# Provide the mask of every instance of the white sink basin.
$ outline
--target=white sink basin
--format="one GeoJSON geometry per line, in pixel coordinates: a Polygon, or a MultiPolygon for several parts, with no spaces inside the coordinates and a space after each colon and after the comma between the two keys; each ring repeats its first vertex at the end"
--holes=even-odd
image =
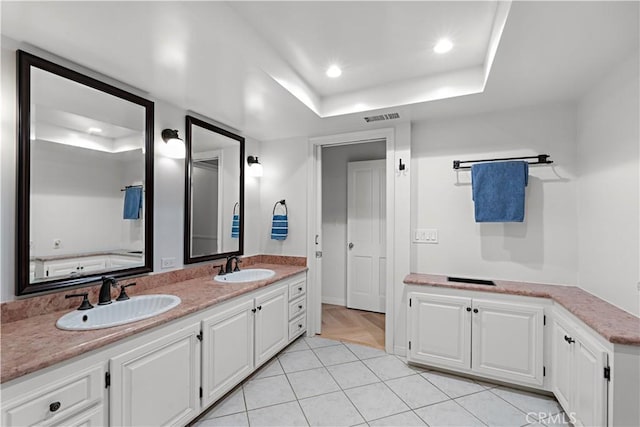
{"type": "Polygon", "coordinates": [[[218,275],[214,277],[214,280],[221,282],[234,283],[239,283],[250,282],[254,281],[263,280],[273,277],[276,273],[272,270],[266,269],[246,269],[243,270],[223,275],[218,275]]]}
{"type": "Polygon", "coordinates": [[[86,310],[76,310],[66,314],[57,320],[56,326],[60,329],[67,330],[86,330],[106,328],[133,322],[155,316],[165,312],[179,305],[181,301],[179,297],[172,295],[157,294],[159,295],[145,295],[132,297],[128,300],[122,301],[114,301],[110,304],[101,306],[97,305],[92,309],[86,310]]]}

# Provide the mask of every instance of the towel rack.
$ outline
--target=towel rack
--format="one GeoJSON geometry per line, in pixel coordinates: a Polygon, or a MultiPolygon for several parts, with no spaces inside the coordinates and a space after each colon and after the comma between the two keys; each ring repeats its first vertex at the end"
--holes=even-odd
{"type": "Polygon", "coordinates": [[[542,164],[550,164],[554,162],[548,158],[551,156],[547,154],[538,154],[540,155],[532,156],[519,157],[503,158],[490,159],[480,160],[453,160],[453,169],[470,169],[472,166],[461,166],[461,163],[467,163],[490,162],[495,162],[513,160],[525,160],[534,159],[537,161],[529,162],[527,163],[531,165],[542,164]]]}
{"type": "Polygon", "coordinates": [[[285,215],[288,215],[288,209],[286,204],[285,199],[284,199],[277,201],[274,205],[272,215],[275,215],[275,212],[276,208],[279,204],[283,205],[283,206],[285,210],[285,215]]]}
{"type": "Polygon", "coordinates": [[[141,185],[132,185],[128,186],[124,187],[126,188],[121,188],[120,191],[122,192],[127,190],[125,189],[132,188],[139,188],[137,187],[142,188],[143,186],[141,185]]]}

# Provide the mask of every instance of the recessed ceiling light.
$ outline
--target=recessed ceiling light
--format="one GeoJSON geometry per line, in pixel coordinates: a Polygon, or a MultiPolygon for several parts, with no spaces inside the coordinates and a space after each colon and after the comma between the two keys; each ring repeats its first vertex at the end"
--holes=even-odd
{"type": "Polygon", "coordinates": [[[339,77],[342,73],[341,69],[336,65],[334,64],[329,67],[326,72],[326,75],[331,78],[335,78],[339,77]]]}
{"type": "Polygon", "coordinates": [[[453,48],[453,44],[450,39],[445,38],[441,38],[436,44],[433,49],[435,53],[442,54],[448,52],[453,48]]]}
{"type": "Polygon", "coordinates": [[[95,133],[101,133],[102,131],[102,129],[94,127],[90,127],[88,130],[89,135],[90,134],[95,133]]]}

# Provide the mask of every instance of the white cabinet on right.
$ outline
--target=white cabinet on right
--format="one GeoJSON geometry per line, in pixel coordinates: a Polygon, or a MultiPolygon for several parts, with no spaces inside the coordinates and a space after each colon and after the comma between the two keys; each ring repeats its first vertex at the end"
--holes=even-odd
{"type": "Polygon", "coordinates": [[[552,362],[553,391],[566,413],[570,415],[576,426],[602,426],[607,425],[607,396],[608,356],[607,351],[581,331],[574,323],[560,315],[556,315],[553,321],[552,362]]]}
{"type": "Polygon", "coordinates": [[[526,385],[543,385],[543,333],[544,311],[541,306],[474,298],[411,292],[409,296],[408,325],[409,348],[407,361],[442,367],[526,385]]]}

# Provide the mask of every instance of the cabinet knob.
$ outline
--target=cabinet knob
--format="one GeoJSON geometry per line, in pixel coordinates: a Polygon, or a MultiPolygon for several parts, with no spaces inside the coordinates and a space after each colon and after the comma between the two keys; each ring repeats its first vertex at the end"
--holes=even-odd
{"type": "Polygon", "coordinates": [[[262,306],[258,306],[257,309],[260,310],[262,309],[262,306]]]}
{"type": "Polygon", "coordinates": [[[472,308],[471,310],[471,307],[467,307],[466,310],[467,312],[471,312],[472,308]]]}
{"type": "Polygon", "coordinates": [[[252,312],[255,313],[257,311],[256,308],[251,309],[252,312]]]}
{"type": "Polygon", "coordinates": [[[565,334],[564,338],[566,342],[570,344],[575,342],[575,340],[573,338],[566,335],[565,334]]]}
{"type": "Polygon", "coordinates": [[[49,407],[50,412],[56,412],[61,407],[61,403],[58,401],[57,401],[50,404],[49,407]]]}
{"type": "Polygon", "coordinates": [[[298,287],[298,291],[301,292],[302,291],[302,287],[298,287]]]}
{"type": "Polygon", "coordinates": [[[302,324],[298,324],[298,328],[301,329],[303,325],[302,324]]]}
{"type": "Polygon", "coordinates": [[[478,313],[480,311],[476,308],[474,308],[473,311],[474,313],[478,313]]]}
{"type": "Polygon", "coordinates": [[[301,309],[304,307],[302,305],[298,305],[298,309],[302,310],[301,309]]]}

